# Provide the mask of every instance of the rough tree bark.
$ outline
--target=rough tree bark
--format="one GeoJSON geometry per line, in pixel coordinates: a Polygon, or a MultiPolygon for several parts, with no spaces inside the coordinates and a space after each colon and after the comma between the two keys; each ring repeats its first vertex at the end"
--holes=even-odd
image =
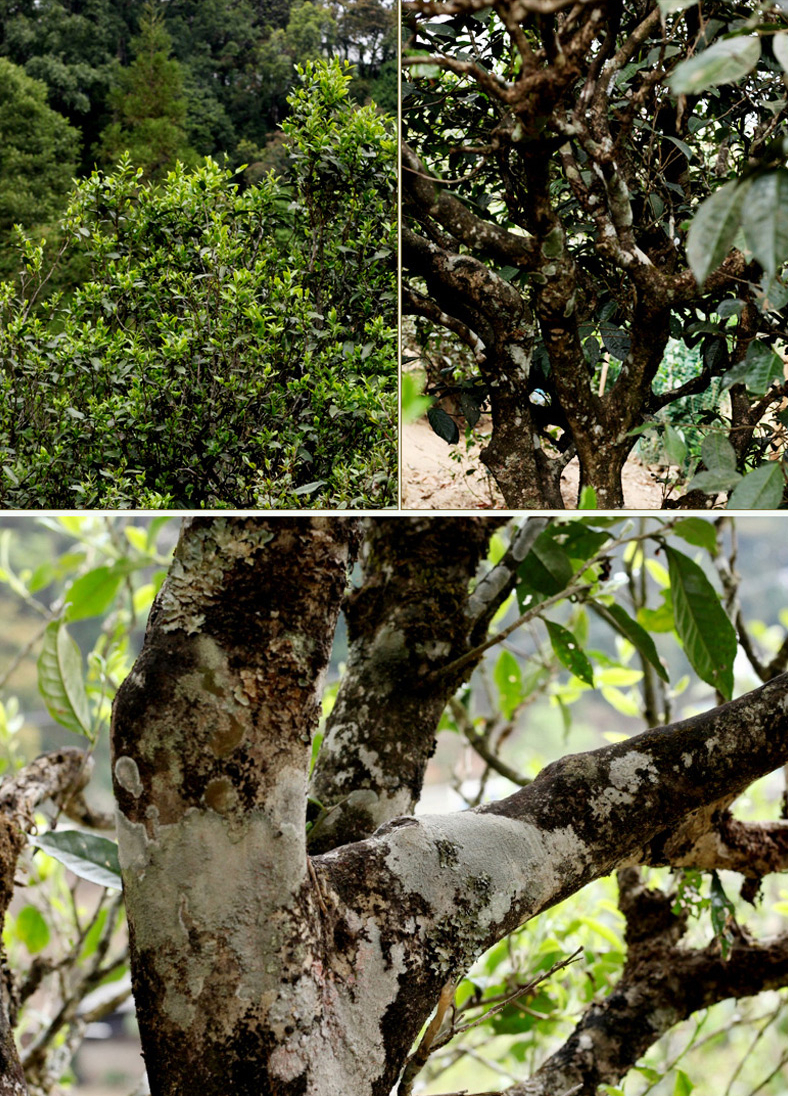
{"type": "MultiPolygon", "coordinates": [[[[579,456],[580,487],[594,487],[599,508],[623,507],[622,470],[644,422],[679,398],[705,390],[747,351],[741,339],[732,355],[720,345],[688,383],[670,391],[652,390],[674,322],[681,330],[685,316],[732,292],[749,299],[746,281],[761,276],[740,251],[734,250],[700,289],[686,263],[681,227],[661,228],[643,197],[657,194],[670,211],[677,193],[694,202],[689,169],[696,97],[669,98],[664,85],[671,70],[696,48],[697,15],[688,13],[684,30],[667,32],[656,0],[628,6],[600,0],[582,5],[542,4],[537,0],[407,0],[403,5],[413,51],[403,59],[407,75],[440,69],[452,75],[444,84],[424,76],[421,97],[412,94],[402,113],[406,137],[402,155],[404,311],[453,333],[469,352],[468,361],[486,386],[494,429],[482,456],[510,507],[563,509],[559,478],[570,457],[579,456]],[[611,305],[627,340],[616,379],[601,392],[583,349],[591,330],[600,335],[601,302],[611,305]],[[467,33],[461,18],[492,10],[505,29],[506,47],[496,51],[481,37],[472,50],[452,45],[467,33]],[[628,65],[641,65],[638,76],[622,100],[616,82],[628,65]],[[437,40],[433,29],[448,16],[450,34],[437,40]],[[539,341],[550,366],[536,368],[535,347],[539,341]],[[654,120],[654,130],[644,138],[639,127],[654,120]]],[[[730,434],[741,458],[774,395],[762,406],[747,400],[743,391],[730,434]]]]}
{"type": "MultiPolygon", "coordinates": [[[[694,820],[788,758],[788,675],[781,675],[744,697],[689,720],[550,765],[529,785],[495,805],[446,816],[405,815],[417,792],[444,696],[473,665],[473,640],[511,588],[519,558],[541,525],[524,525],[504,559],[474,586],[469,583],[492,523],[385,519],[367,524],[360,587],[350,595],[350,675],[326,739],[326,774],[311,781],[337,809],[338,822],[322,827],[333,848],[308,856],[306,818],[310,749],[334,628],[363,526],[350,518],[190,519],[185,523],[172,568],[153,608],[142,654],[115,701],[113,759],[120,850],[131,935],[133,979],[152,1096],[225,1096],[389,1096],[417,1035],[442,993],[486,947],[597,877],[637,863],[665,863],[667,840],[684,824],[689,845],[698,838],[694,820]],[[437,631],[417,623],[420,596],[435,614],[437,631]],[[391,760],[382,736],[388,706],[393,711],[391,760]],[[400,732],[416,759],[401,775],[400,732]],[[348,781],[338,771],[342,753],[348,754],[348,781]]],[[[709,979],[725,981],[709,956],[709,979]]],[[[564,1091],[551,1084],[522,1092],[564,1091]]],[[[637,956],[624,978],[638,977],[637,956]]],[[[772,967],[784,972],[784,948],[772,967]]]]}
{"type": "MultiPolygon", "coordinates": [[[[4,781],[0,789],[0,923],[4,922],[15,888],[15,874],[18,860],[27,843],[27,834],[34,830],[34,810],[45,800],[53,799],[65,809],[71,800],[77,799],[90,778],[94,760],[79,749],[65,748],[36,759],[15,776],[4,781]]],[[[0,979],[0,1096],[27,1096],[28,1089],[13,1034],[16,1007],[14,986],[3,959],[3,967],[0,979]]]]}

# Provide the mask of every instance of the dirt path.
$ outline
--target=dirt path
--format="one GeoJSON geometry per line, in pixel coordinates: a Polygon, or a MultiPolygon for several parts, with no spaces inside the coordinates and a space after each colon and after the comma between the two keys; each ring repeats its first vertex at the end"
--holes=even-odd
{"type": "MultiPolygon", "coordinates": [[[[424,418],[403,426],[403,507],[407,509],[505,509],[504,498],[478,458],[479,446],[466,453],[464,442],[456,446],[449,446],[433,432],[424,418]]],[[[636,458],[630,458],[624,470],[623,482],[625,509],[660,509],[663,501],[663,485],[657,482],[654,475],[636,458]]],[[[562,478],[562,494],[567,508],[575,508],[578,479],[578,466],[576,458],[567,467],[562,478]]]]}

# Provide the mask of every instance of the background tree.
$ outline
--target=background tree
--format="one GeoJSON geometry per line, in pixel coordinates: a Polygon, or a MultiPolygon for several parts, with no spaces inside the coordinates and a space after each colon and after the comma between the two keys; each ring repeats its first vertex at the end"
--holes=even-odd
{"type": "MultiPolygon", "coordinates": [[[[95,739],[117,685],[112,734],[120,861],[129,918],[135,991],[151,1092],[279,1092],[411,1093],[426,1062],[457,1038],[474,1055],[473,1032],[512,1039],[510,1094],[620,1093],[619,1082],[631,1069],[659,1092],[693,1090],[689,1074],[653,1057],[650,1047],[678,1021],[719,1001],[769,993],[788,982],[788,943],[768,876],[786,867],[785,822],[769,818],[782,781],[762,795],[754,781],[785,763],[786,625],[751,628],[745,622],[735,561],[740,550],[732,522],[623,520],[379,519],[273,518],[188,519],[151,612],[142,652],[128,677],[127,624],[158,588],[134,592],[158,554],[157,531],[127,521],[85,525],[90,552],[48,613],[38,679],[50,711],[63,725],[95,739]],[[542,771],[533,729],[536,695],[550,695],[569,714],[581,696],[599,703],[592,681],[612,704],[632,700],[655,729],[615,737],[591,752],[557,755],[542,771]],[[463,737],[482,761],[470,811],[413,815],[439,726],[463,737]],[[118,597],[123,608],[89,659],[87,685],[70,634],[81,620],[106,611],[118,597]],[[341,610],[346,624],[346,671],[326,702],[322,684],[341,610]],[[619,912],[589,916],[590,884],[618,868],[619,912]],[[744,877],[743,900],[753,900],[763,879],[765,912],[745,929],[741,903],[730,898],[732,872],[744,877]],[[527,705],[534,766],[518,769],[512,725],[527,705]],[[732,668],[739,646],[760,686],[736,696],[732,668]],[[685,655],[695,679],[682,720],[673,715],[685,655]],[[760,806],[760,818],[733,816],[731,802],[744,789],[760,806]],[[573,916],[579,925],[550,940],[537,927],[573,916]],[[609,945],[585,943],[581,956],[565,946],[577,930],[609,945]],[[474,669],[491,680],[487,696],[466,683],[474,669]],[[504,778],[518,789],[498,796],[490,782],[504,778]],[[688,868],[672,879],[649,864],[688,868]],[[491,944],[484,967],[468,967],[491,944]]],[[[2,789],[4,893],[6,905],[31,808],[49,793],[78,818],[85,770],[78,751],[63,751],[10,774],[2,789]]],[[[764,1091],[781,1092],[780,1042],[756,1031],[759,1052],[747,1058],[764,1091]]],[[[57,581],[73,552],[31,573],[4,568],[4,579],[23,599],[57,581]]],[[[76,868],[101,865],[116,887],[119,868],[108,849],[87,835],[76,868]]],[[[24,1068],[5,1029],[6,1091],[24,1091],[24,1068]]],[[[36,841],[47,855],[66,856],[64,835],[42,819],[36,841]]],[[[720,1091],[718,1068],[698,1078],[698,1094],[720,1091]]],[[[52,1065],[56,1048],[51,1034],[37,1058],[52,1065]]]]}
{"type": "Polygon", "coordinates": [[[73,182],[79,152],[78,135],[62,116],[48,106],[45,85],[27,76],[22,69],[0,57],[0,140],[3,150],[0,166],[0,273],[7,276],[16,262],[10,250],[13,225],[18,224],[28,230],[45,231],[47,225],[54,227],[73,182]]]}
{"type": "MultiPolygon", "coordinates": [[[[592,487],[599,506],[622,506],[621,469],[638,436],[658,416],[672,462],[682,463],[690,445],[707,469],[691,486],[707,492],[735,489],[732,506],[778,506],[785,486],[780,460],[741,476],[762,458],[773,433],[758,426],[785,395],[779,340],[784,339],[788,292],[780,276],[788,251],[784,214],[786,15],[781,5],[677,2],[572,6],[531,0],[492,6],[469,0],[414,0],[405,4],[408,32],[404,97],[404,308],[417,318],[423,344],[450,338],[442,376],[433,375],[433,390],[459,396],[466,420],[473,427],[483,403],[492,408],[493,434],[482,456],[511,507],[562,507],[559,476],[572,455],[579,456],[581,488],[592,487]],[[689,377],[676,386],[659,372],[670,338],[700,349],[689,377]],[[716,386],[717,398],[700,433],[682,401],[716,386]],[[719,398],[719,378],[731,389],[729,404],[719,398]]],[[[458,438],[457,426],[442,408],[433,409],[432,424],[450,442],[458,438]]]]}
{"type": "Polygon", "coordinates": [[[195,153],[187,145],[185,132],[186,102],[182,95],[183,82],[179,63],[170,56],[171,40],[164,26],[163,16],[149,3],[141,20],[139,37],[132,40],[133,62],[122,74],[120,86],[110,98],[116,119],[102,133],[99,144],[98,158],[104,163],[115,163],[126,150],[129,154],[133,164],[142,168],[144,178],[161,179],[179,161],[188,165],[196,160],[195,153]]]}

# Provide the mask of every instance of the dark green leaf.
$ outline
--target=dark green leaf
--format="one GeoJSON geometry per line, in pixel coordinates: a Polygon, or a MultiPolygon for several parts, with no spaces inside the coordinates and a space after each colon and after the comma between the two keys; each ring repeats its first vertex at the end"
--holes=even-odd
{"type": "Polygon", "coordinates": [[[734,908],[732,903],[725,893],[716,870],[711,872],[710,909],[711,921],[714,932],[720,943],[723,959],[727,959],[732,942],[732,936],[728,923],[734,916],[734,908]]]}
{"type": "Polygon", "coordinates": [[[427,415],[430,425],[435,433],[449,444],[456,444],[459,440],[460,435],[458,426],[450,415],[441,408],[436,406],[428,408],[427,415]]]}
{"type": "Polygon", "coordinates": [[[626,638],[653,667],[661,678],[667,682],[669,678],[668,674],[660,659],[653,640],[646,630],[636,621],[620,606],[614,603],[608,606],[598,605],[597,608],[600,614],[611,623],[620,634],[626,638]]]}
{"type": "Polygon", "coordinates": [[[518,575],[521,580],[520,590],[522,585],[543,595],[550,596],[559,593],[566,587],[574,572],[570,558],[561,546],[557,544],[549,530],[545,530],[539,535],[527,556],[518,569],[518,575]]]}
{"type": "Polygon", "coordinates": [[[605,348],[612,357],[624,361],[629,353],[631,345],[631,337],[628,332],[608,322],[600,323],[600,334],[605,348]]]}
{"type": "Polygon", "coordinates": [[[577,677],[584,682],[592,686],[594,685],[593,670],[590,662],[571,631],[561,625],[549,620],[545,620],[546,625],[553,650],[559,661],[577,677]]]}
{"type": "Polygon", "coordinates": [[[705,548],[711,556],[715,556],[717,552],[716,532],[714,524],[709,520],[698,517],[690,517],[679,521],[672,527],[675,534],[694,546],[705,548]]]}
{"type": "Polygon", "coordinates": [[[479,404],[472,394],[463,390],[460,394],[460,405],[464,416],[470,427],[473,428],[479,420],[481,413],[479,404]]]}
{"type": "Polygon", "coordinates": [[[666,547],[676,630],[683,643],[687,656],[696,673],[705,681],[713,686],[727,699],[731,698],[733,686],[733,664],[737,650],[736,633],[720,602],[718,595],[701,568],[686,555],[670,547],[666,547]]]}

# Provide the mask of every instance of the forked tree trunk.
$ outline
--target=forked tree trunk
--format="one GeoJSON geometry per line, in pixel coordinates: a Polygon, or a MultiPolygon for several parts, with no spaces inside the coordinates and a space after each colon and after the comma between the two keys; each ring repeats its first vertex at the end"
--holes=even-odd
{"type": "MultiPolygon", "coordinates": [[[[306,804],[311,745],[335,624],[361,527],[349,518],[268,518],[187,520],[171,570],[153,608],[142,653],[118,695],[113,718],[113,763],[121,862],[131,935],[132,973],[142,1041],[153,1096],[389,1096],[417,1035],[445,985],[455,983],[483,950],[543,910],[621,865],[664,858],[665,839],[688,814],[741,790],[788,757],[788,674],[708,714],[548,766],[532,784],[495,805],[451,815],[395,818],[310,860],[306,845],[306,804]]],[[[395,552],[372,539],[366,559],[377,558],[379,583],[369,582],[367,604],[355,606],[357,633],[373,636],[378,660],[390,651],[389,684],[425,696],[446,688],[439,673],[400,677],[390,671],[417,640],[429,659],[451,658],[461,630],[441,649],[427,618],[420,634],[409,611],[398,617],[393,596],[401,565],[395,552]]],[[[454,615],[480,624],[508,590],[507,580],[540,524],[515,541],[501,564],[471,588],[459,576],[478,556],[478,544],[466,545],[456,569],[454,615]]],[[[342,739],[364,757],[363,737],[346,704],[328,755],[335,758],[342,739]]],[[[364,770],[380,805],[391,771],[376,762],[364,770]]],[[[404,590],[418,580],[417,540],[403,538],[411,557],[404,590]]],[[[370,741],[379,745],[381,693],[376,694],[370,741]]],[[[370,664],[354,661],[349,699],[362,680],[370,664]]],[[[423,563],[440,587],[441,563],[425,555],[423,563]]],[[[428,701],[421,713],[433,721],[439,706],[428,701]]],[[[451,636],[450,611],[441,626],[451,636]]],[[[398,791],[391,807],[403,809],[398,791]]]]}

